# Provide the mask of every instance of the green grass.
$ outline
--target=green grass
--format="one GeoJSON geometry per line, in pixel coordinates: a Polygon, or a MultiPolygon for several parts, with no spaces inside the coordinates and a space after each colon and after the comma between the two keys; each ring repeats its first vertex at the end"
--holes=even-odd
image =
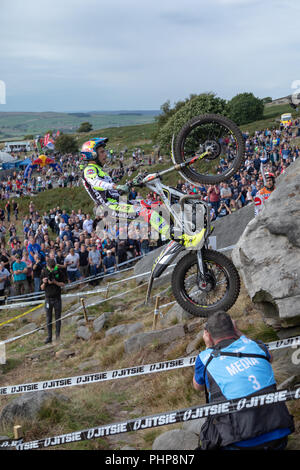
{"type": "Polygon", "coordinates": [[[52,112],[32,113],[6,113],[4,112],[0,114],[0,136],[1,140],[14,140],[23,139],[23,135],[36,134],[42,135],[49,130],[60,130],[66,133],[76,133],[82,122],[90,122],[94,129],[103,129],[108,127],[121,126],[127,126],[150,123],[154,121],[154,113],[140,114],[117,114],[119,113],[92,114],[80,117],[73,114],[52,112]]]}
{"type": "MultiPolygon", "coordinates": [[[[26,214],[30,214],[28,207],[31,200],[34,202],[36,208],[42,215],[44,211],[48,211],[53,208],[59,206],[62,210],[65,209],[68,213],[72,210],[78,211],[80,208],[84,212],[92,214],[94,205],[90,198],[82,186],[78,187],[68,188],[57,188],[39,193],[36,197],[26,196],[18,199],[20,219],[26,214]]],[[[0,207],[4,209],[5,201],[0,201],[0,207]]]]}

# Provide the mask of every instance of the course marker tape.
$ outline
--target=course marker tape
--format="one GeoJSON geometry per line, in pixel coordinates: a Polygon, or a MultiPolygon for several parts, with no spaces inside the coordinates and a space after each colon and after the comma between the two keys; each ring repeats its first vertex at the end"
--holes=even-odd
{"type": "MultiPolygon", "coordinates": [[[[106,381],[126,378],[135,376],[167,371],[187,367],[194,366],[197,356],[190,356],[161,362],[143,365],[138,365],[125,368],[86,374],[79,376],[70,377],[16,385],[13,385],[0,388],[0,396],[52,389],[65,388],[65,387],[83,385],[102,382],[106,381]]],[[[300,345],[300,336],[276,341],[266,344],[269,350],[273,350],[296,346],[300,345]]]]}
{"type": "Polygon", "coordinates": [[[16,450],[27,450],[51,447],[68,443],[82,441],[124,433],[158,427],[192,420],[210,416],[217,416],[234,413],[243,410],[256,408],[270,404],[300,399],[300,387],[293,390],[283,390],[255,396],[197,406],[146,416],[117,423],[108,424],[56,436],[33,441],[23,442],[16,445],[16,450]]]}
{"type": "Polygon", "coordinates": [[[1,323],[0,322],[0,326],[2,326],[18,319],[30,313],[35,310],[36,310],[44,305],[44,303],[40,303],[42,304],[36,306],[25,312],[17,316],[5,321],[1,323]]]}

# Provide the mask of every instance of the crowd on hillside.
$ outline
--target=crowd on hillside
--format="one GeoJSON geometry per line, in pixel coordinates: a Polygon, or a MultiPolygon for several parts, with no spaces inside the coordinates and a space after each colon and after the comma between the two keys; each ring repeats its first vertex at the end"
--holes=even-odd
{"type": "Polygon", "coordinates": [[[7,229],[4,220],[0,220],[0,244],[1,248],[0,263],[0,297],[4,295],[5,289],[10,287],[13,280],[14,294],[19,295],[30,292],[39,292],[41,283],[41,272],[48,258],[54,259],[65,275],[65,281],[69,283],[102,273],[107,274],[119,269],[119,265],[131,259],[147,253],[160,244],[161,240],[150,240],[146,228],[133,224],[126,238],[112,232],[113,228],[104,227],[99,236],[96,232],[96,227],[100,220],[99,216],[92,218],[90,214],[83,214],[80,209],[76,214],[74,210],[69,214],[57,207],[41,214],[36,210],[34,202],[30,201],[28,209],[28,215],[22,220],[23,230],[23,236],[17,235],[15,224],[11,223],[7,229]]]}
{"type": "MultiPolygon", "coordinates": [[[[27,215],[22,222],[23,235],[17,234],[15,224],[19,216],[18,196],[25,194],[26,182],[21,181],[20,174],[15,174],[7,180],[0,182],[1,197],[6,199],[5,209],[0,209],[0,298],[8,287],[13,284],[15,295],[40,290],[40,274],[47,258],[54,258],[65,274],[66,282],[71,282],[99,274],[113,272],[118,265],[130,259],[147,253],[165,241],[161,238],[151,239],[149,225],[138,222],[132,223],[128,235],[124,236],[121,228],[119,233],[114,233],[112,227],[104,227],[101,233],[95,229],[101,218],[72,210],[70,214],[58,207],[42,214],[37,211],[34,202],[30,202],[27,215]],[[6,195],[13,195],[17,196],[11,199],[6,195]]],[[[195,186],[183,180],[178,181],[177,188],[187,194],[200,194],[202,200],[209,203],[212,221],[223,217],[252,202],[256,194],[263,187],[263,176],[260,170],[263,161],[264,171],[272,171],[276,177],[283,173],[289,165],[299,157],[300,147],[292,144],[294,137],[300,134],[300,122],[295,120],[292,127],[256,131],[253,137],[245,133],[246,158],[243,165],[231,180],[217,185],[209,185],[195,186]]],[[[57,186],[71,186],[80,184],[80,175],[77,156],[66,155],[59,158],[64,173],[55,177],[57,186]]],[[[144,155],[140,152],[132,153],[133,166],[123,169],[124,154],[119,160],[119,167],[110,170],[110,175],[117,180],[123,177],[126,171],[128,178],[139,165],[146,164],[144,155]]],[[[37,191],[53,187],[53,176],[46,166],[34,179],[37,191]],[[39,185],[41,179],[44,184],[39,185]]],[[[137,201],[142,199],[141,194],[133,187],[128,196],[129,201],[137,201]]],[[[149,205],[158,200],[156,194],[148,193],[144,199],[149,205]]],[[[229,162],[225,157],[220,163],[218,171],[223,172],[229,162]]],[[[110,152],[108,165],[116,160],[115,154],[110,152]]]]}
{"type": "MultiPolygon", "coordinates": [[[[262,131],[256,131],[254,136],[250,136],[248,132],[244,133],[246,153],[246,157],[243,165],[231,179],[217,185],[203,185],[197,187],[185,181],[180,180],[177,185],[178,189],[188,194],[201,194],[201,199],[209,204],[211,212],[211,219],[214,220],[225,216],[245,206],[253,201],[256,194],[264,186],[263,175],[260,168],[262,164],[264,173],[269,172],[273,173],[275,178],[285,172],[286,168],[298,158],[300,154],[300,145],[293,145],[294,138],[300,136],[300,120],[294,120],[293,126],[283,127],[276,129],[266,129],[262,131]]],[[[217,173],[223,173],[230,163],[229,159],[222,159],[217,173]]]]}
{"type": "MultiPolygon", "coordinates": [[[[19,197],[38,194],[43,191],[57,187],[72,187],[81,185],[81,171],[79,165],[79,154],[63,154],[65,155],[56,154],[55,157],[50,155],[51,158],[55,158],[62,168],[62,172],[54,172],[52,168],[48,166],[37,168],[30,178],[25,178],[24,175],[25,170],[23,169],[0,172],[0,200],[6,200],[19,197]]],[[[108,151],[108,164],[113,166],[109,171],[110,175],[116,183],[126,175],[129,178],[140,166],[151,165],[162,161],[162,157],[156,159],[156,155],[145,156],[143,151],[139,148],[132,151],[132,162],[130,157],[125,161],[125,157],[127,150],[117,153],[112,150],[108,151]]],[[[30,157],[32,161],[38,157],[38,154],[32,154],[30,157]]]]}

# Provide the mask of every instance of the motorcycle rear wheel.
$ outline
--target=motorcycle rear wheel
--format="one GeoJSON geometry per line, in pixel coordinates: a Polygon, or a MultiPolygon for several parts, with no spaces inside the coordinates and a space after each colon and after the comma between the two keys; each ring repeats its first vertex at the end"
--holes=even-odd
{"type": "Polygon", "coordinates": [[[240,130],[236,124],[225,116],[214,114],[204,114],[195,117],[188,121],[181,129],[176,137],[174,149],[174,158],[176,163],[182,163],[198,154],[204,153],[207,149],[211,149],[211,154],[180,170],[184,177],[190,182],[204,184],[217,184],[231,178],[237,171],[240,167],[244,159],[245,151],[245,145],[244,138],[240,130]],[[222,168],[223,160],[228,162],[228,167],[222,168]]]}

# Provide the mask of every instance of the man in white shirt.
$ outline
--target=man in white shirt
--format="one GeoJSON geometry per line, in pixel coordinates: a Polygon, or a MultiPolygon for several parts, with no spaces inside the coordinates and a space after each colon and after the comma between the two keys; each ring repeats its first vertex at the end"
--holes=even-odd
{"type": "Polygon", "coordinates": [[[83,223],[83,230],[88,232],[88,234],[92,234],[91,233],[93,229],[93,221],[90,216],[90,214],[87,214],[86,218],[83,223]]]}
{"type": "Polygon", "coordinates": [[[65,264],[67,268],[67,273],[69,281],[70,282],[74,282],[75,280],[80,278],[81,276],[79,269],[79,256],[77,252],[76,254],[74,248],[70,248],[70,253],[66,256],[65,260],[65,264]]]}
{"type": "Polygon", "coordinates": [[[63,218],[60,218],[60,221],[58,225],[59,229],[59,236],[61,239],[62,233],[63,233],[66,226],[67,225],[63,218]]]}

